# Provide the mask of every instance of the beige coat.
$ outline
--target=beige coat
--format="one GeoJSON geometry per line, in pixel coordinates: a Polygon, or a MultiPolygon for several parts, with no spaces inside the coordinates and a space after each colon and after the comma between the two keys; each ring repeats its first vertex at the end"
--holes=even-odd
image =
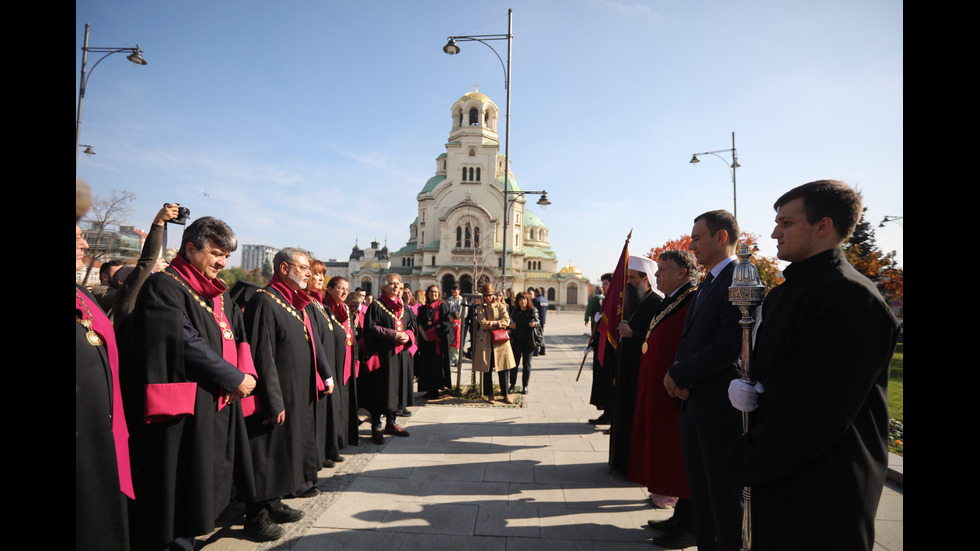
{"type": "Polygon", "coordinates": [[[510,322],[506,302],[495,301],[484,308],[482,304],[475,307],[475,318],[473,344],[473,372],[499,371],[517,367],[509,341],[498,345],[492,344],[491,330],[500,328],[506,329],[510,322]],[[490,366],[490,347],[493,346],[494,366],[490,366]]]}

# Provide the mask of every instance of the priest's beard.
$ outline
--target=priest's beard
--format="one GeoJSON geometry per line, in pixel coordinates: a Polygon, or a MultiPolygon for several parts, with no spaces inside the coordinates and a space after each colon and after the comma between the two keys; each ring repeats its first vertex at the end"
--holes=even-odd
{"type": "Polygon", "coordinates": [[[292,271],[290,271],[287,277],[291,280],[297,285],[299,289],[304,290],[307,288],[307,281],[305,280],[299,275],[292,271]]]}
{"type": "Polygon", "coordinates": [[[623,305],[624,319],[629,319],[638,305],[640,298],[639,290],[631,284],[627,283],[624,290],[624,300],[623,305]]]}

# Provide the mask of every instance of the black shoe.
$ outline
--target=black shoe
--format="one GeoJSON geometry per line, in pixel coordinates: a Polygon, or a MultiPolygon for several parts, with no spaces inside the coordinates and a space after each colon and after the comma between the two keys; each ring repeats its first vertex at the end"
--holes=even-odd
{"type": "Polygon", "coordinates": [[[604,412],[597,418],[588,420],[588,423],[596,425],[607,425],[611,424],[612,419],[612,415],[608,412],[604,412]]]}
{"type": "Polygon", "coordinates": [[[522,389],[521,393],[524,394],[528,394],[528,388],[526,385],[522,387],[522,389]]]}
{"type": "Polygon", "coordinates": [[[683,530],[676,530],[654,538],[652,539],[652,543],[664,549],[683,549],[688,547],[692,547],[696,545],[696,539],[694,535],[683,530]]]}
{"type": "Polygon", "coordinates": [[[320,494],[319,489],[315,486],[311,486],[311,487],[302,492],[292,494],[292,497],[297,498],[311,498],[316,496],[320,494]]]}
{"type": "Polygon", "coordinates": [[[247,519],[244,525],[244,532],[246,536],[255,541],[263,542],[276,540],[282,537],[285,531],[281,526],[270,519],[267,513],[264,511],[255,518],[247,519]]]}
{"type": "Polygon", "coordinates": [[[512,394],[515,393],[515,387],[514,385],[510,385],[508,389],[508,394],[512,394]]]}
{"type": "Polygon", "coordinates": [[[667,532],[671,532],[677,529],[679,522],[675,516],[661,520],[649,520],[647,525],[651,528],[667,532]]]}
{"type": "Polygon", "coordinates": [[[438,399],[440,396],[438,391],[429,391],[431,392],[427,392],[424,396],[425,399],[430,400],[438,399]]]}
{"type": "Polygon", "coordinates": [[[336,463],[344,462],[346,460],[338,453],[331,457],[330,459],[336,463]]]}
{"type": "Polygon", "coordinates": [[[269,507],[269,518],[276,523],[281,524],[295,522],[303,518],[304,512],[300,510],[294,509],[283,503],[279,502],[277,505],[269,507]]]}
{"type": "Polygon", "coordinates": [[[396,415],[400,417],[409,417],[415,414],[411,411],[406,408],[396,412],[396,415]]]}
{"type": "Polygon", "coordinates": [[[334,468],[336,465],[335,461],[331,459],[325,459],[324,461],[324,465],[322,465],[326,468],[334,468]]]}

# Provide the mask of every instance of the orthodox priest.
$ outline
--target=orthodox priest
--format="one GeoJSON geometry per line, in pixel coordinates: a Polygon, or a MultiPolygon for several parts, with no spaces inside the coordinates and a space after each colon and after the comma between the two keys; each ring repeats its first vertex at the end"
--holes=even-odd
{"type": "Polygon", "coordinates": [[[316,495],[315,483],[324,458],[323,436],[327,428],[318,425],[317,408],[328,407],[324,395],[333,391],[333,372],[322,346],[314,308],[305,290],[312,275],[309,254],[293,246],[278,251],[273,260],[275,272],[269,284],[258,291],[245,308],[245,322],[260,383],[255,390],[260,411],[248,419],[247,424],[255,475],[256,492],[246,507],[245,531],[251,538],[262,539],[277,524],[298,521],[304,513],[285,505],[280,498],[289,495],[316,495]]]}
{"type": "Polygon", "coordinates": [[[657,265],[650,258],[643,256],[630,256],[628,261],[624,310],[625,314],[617,329],[622,340],[617,352],[614,388],[613,418],[610,429],[610,445],[609,458],[610,466],[625,475],[628,471],[634,409],[642,346],[650,322],[662,302],[662,293],[651,286],[651,279],[655,276],[657,265]]]}
{"type": "Polygon", "coordinates": [[[194,537],[214,530],[214,522],[233,497],[234,491],[251,493],[252,473],[240,400],[250,394],[257,385],[240,313],[217,276],[238,244],[230,226],[213,217],[202,217],[186,227],[177,256],[166,270],[150,276],[144,284],[132,314],[119,329],[124,338],[125,384],[133,433],[132,446],[136,487],[142,498],[134,504],[132,522],[134,547],[141,549],[193,549],[194,537]]]}
{"type": "MultiPolygon", "coordinates": [[[[118,353],[112,324],[89,292],[76,283],[76,413],[75,496],[76,532],[76,550],[112,551],[129,549],[127,517],[127,497],[132,499],[134,495],[130,471],[127,424],[123,412],[123,401],[120,389],[118,353]]],[[[84,269],[84,253],[89,247],[77,222],[88,209],[91,199],[88,185],[76,179],[76,273],[84,269]]]]}
{"type": "Polygon", "coordinates": [[[365,316],[364,327],[368,373],[362,374],[364,381],[364,407],[371,413],[372,441],[377,444],[384,444],[384,434],[408,438],[409,432],[396,424],[396,414],[402,404],[410,404],[413,382],[413,357],[416,350],[416,318],[400,298],[402,291],[402,279],[398,274],[390,273],[385,276],[382,296],[371,303],[365,316]],[[382,426],[382,416],[387,421],[382,426]]]}
{"type": "Polygon", "coordinates": [[[452,387],[449,357],[449,331],[453,327],[447,302],[440,300],[440,291],[438,285],[430,285],[426,291],[426,303],[419,307],[417,317],[420,338],[418,359],[419,365],[415,367],[419,378],[419,390],[426,392],[425,399],[438,399],[440,390],[447,389],[452,387]]]}
{"type": "Polygon", "coordinates": [[[696,257],[688,250],[666,250],[658,256],[656,279],[658,289],[666,295],[658,311],[649,324],[641,351],[628,471],[628,479],[646,486],[651,495],[679,497],[671,519],[651,522],[651,526],[665,532],[653,540],[655,544],[667,548],[681,548],[694,545],[694,525],[681,442],[679,424],[681,401],[666,394],[662,381],[673,361],[680,341],[688,309],[696,290],[694,282],[698,275],[696,257]]]}

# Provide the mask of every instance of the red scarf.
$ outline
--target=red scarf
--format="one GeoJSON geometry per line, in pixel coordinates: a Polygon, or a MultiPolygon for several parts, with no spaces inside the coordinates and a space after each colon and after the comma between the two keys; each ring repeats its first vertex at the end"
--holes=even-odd
{"type": "Polygon", "coordinates": [[[352,327],[348,309],[345,303],[335,301],[332,295],[327,295],[327,306],[337,319],[343,326],[345,333],[345,353],[343,382],[347,383],[353,371],[356,378],[357,366],[353,357],[353,345],[354,331],[352,327]],[[347,344],[348,334],[351,344],[347,344]]]}
{"type": "MultiPolygon", "coordinates": [[[[286,300],[291,305],[300,312],[305,312],[305,307],[310,304],[311,300],[310,296],[302,290],[290,287],[286,281],[277,272],[269,282],[268,286],[279,292],[286,300]]],[[[316,369],[316,359],[315,354],[316,348],[312,339],[315,338],[316,333],[313,329],[309,316],[303,315],[303,320],[310,338],[311,353],[314,361],[314,369],[317,373],[316,380],[317,394],[317,401],[319,398],[319,391],[326,391],[326,385],[316,369]]]]}

